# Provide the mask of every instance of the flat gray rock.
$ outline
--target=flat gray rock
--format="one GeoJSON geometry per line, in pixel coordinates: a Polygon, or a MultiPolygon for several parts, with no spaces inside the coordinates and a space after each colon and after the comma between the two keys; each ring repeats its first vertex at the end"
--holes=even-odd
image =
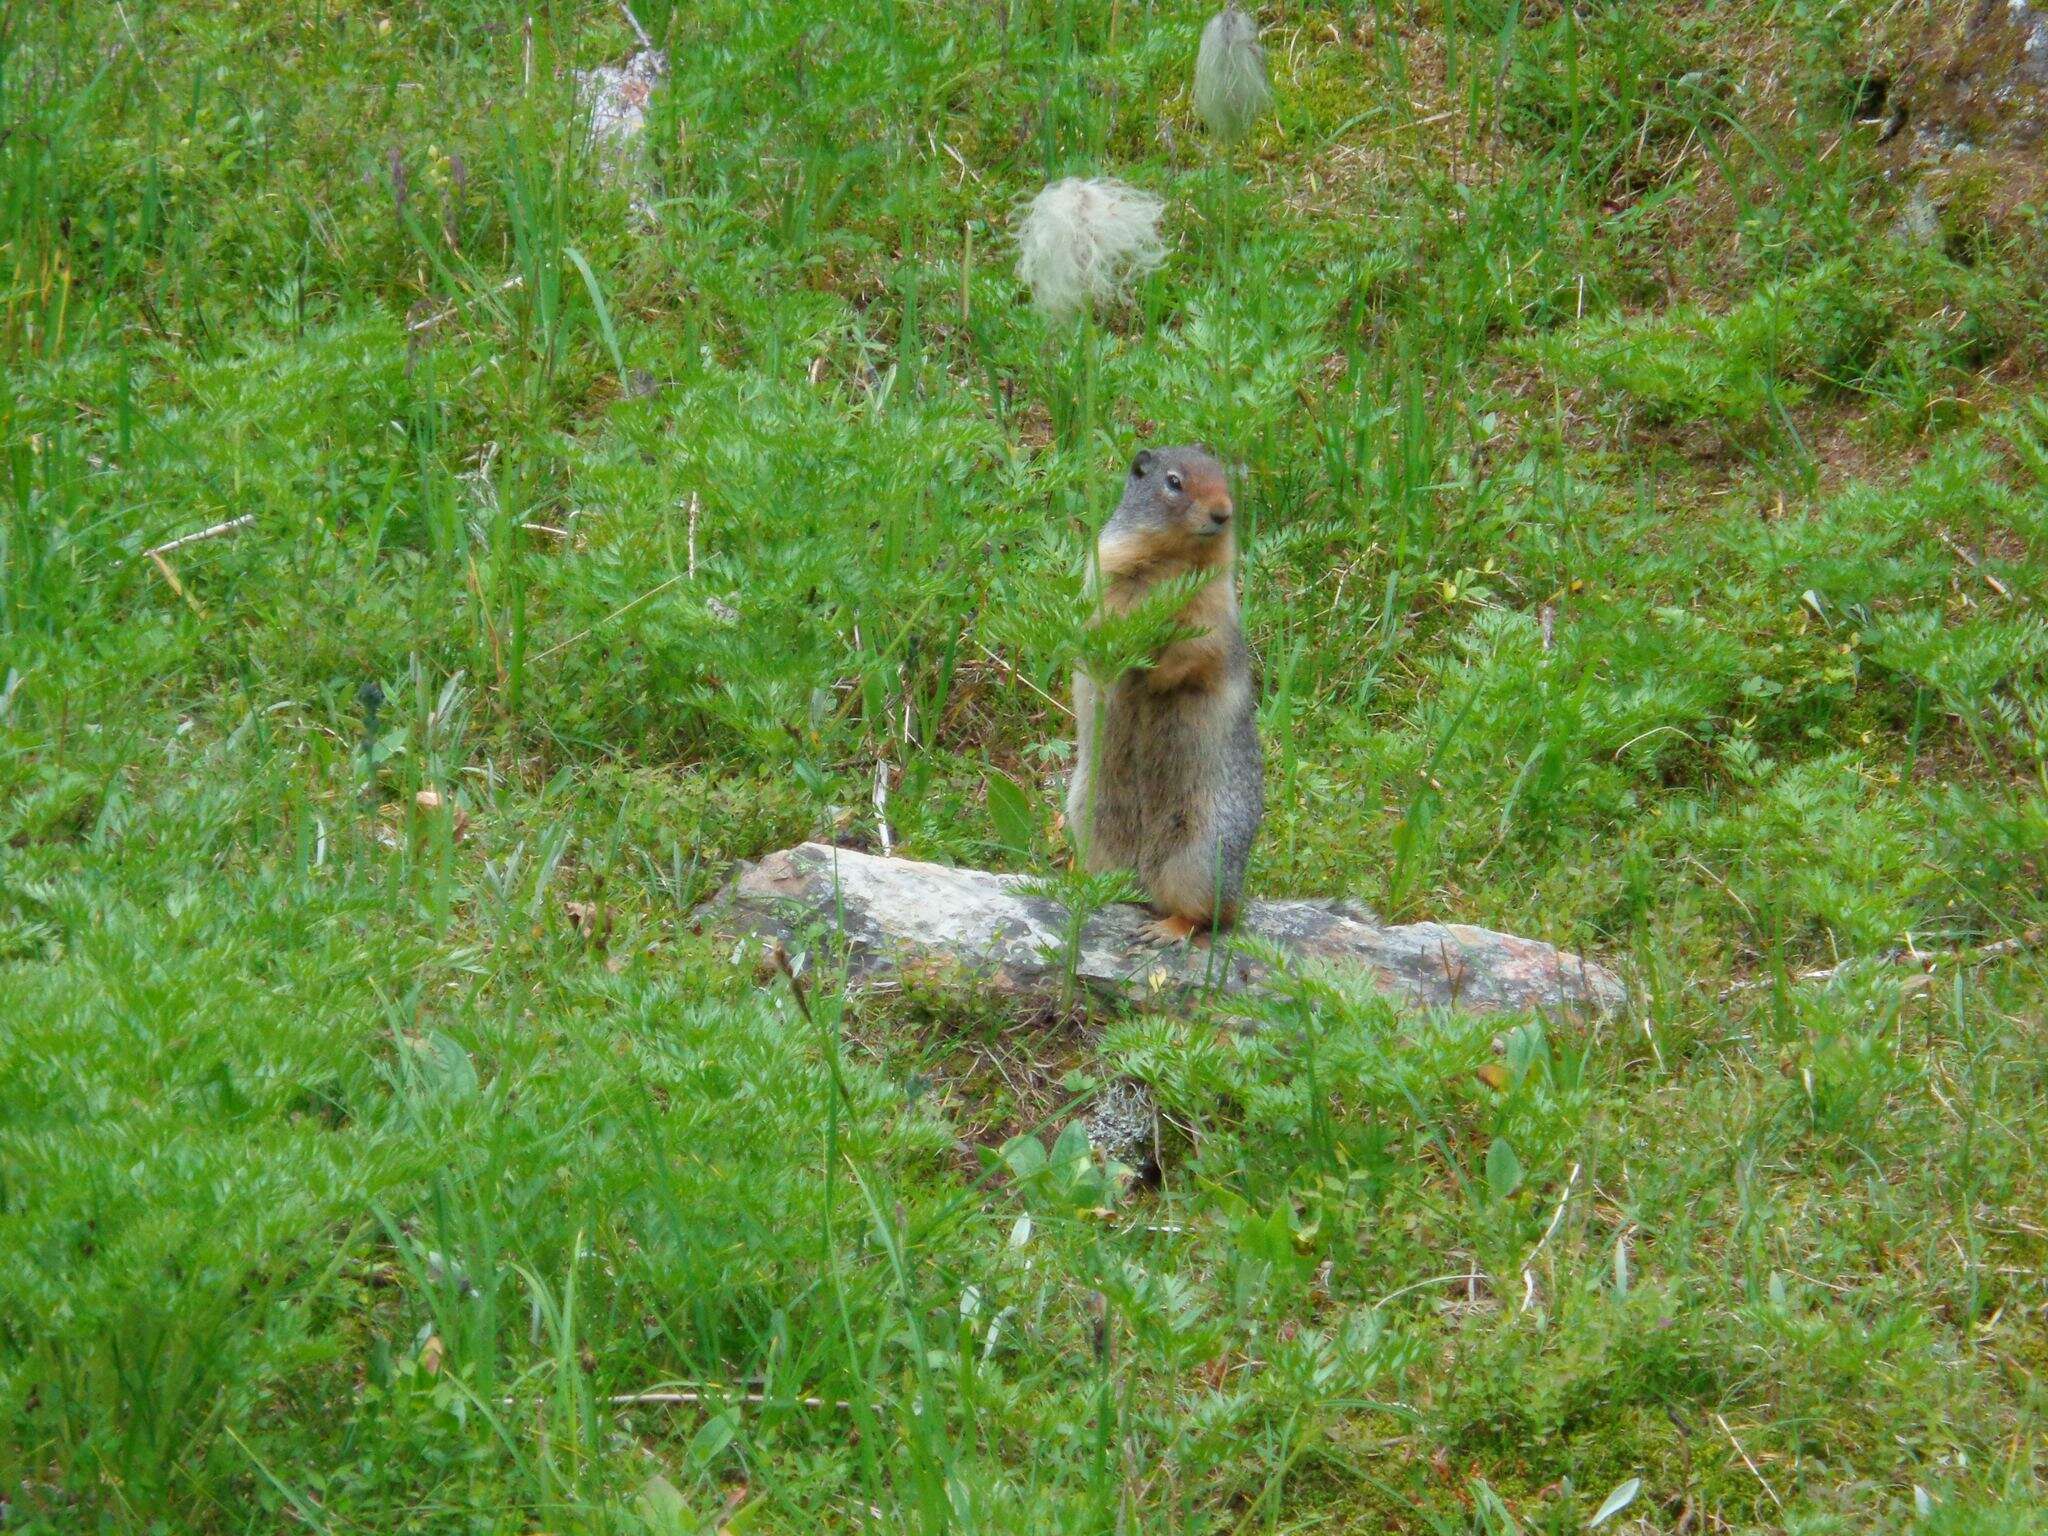
{"type": "MultiPolygon", "coordinates": [[[[964,973],[987,985],[1022,994],[1057,990],[1064,978],[1066,910],[1035,891],[1033,877],[943,866],[806,843],[747,865],[707,908],[707,927],[734,938],[774,939],[797,951],[819,933],[837,936],[856,978],[876,979],[907,969],[964,973]]],[[[1382,992],[1406,1004],[1456,1007],[1479,1013],[1572,1009],[1604,1013],[1626,1002],[1626,988],[1609,970],[1546,943],[1461,924],[1382,925],[1357,904],[1339,900],[1252,902],[1236,930],[1292,956],[1367,976],[1382,992]]],[[[1264,961],[1221,940],[1213,950],[1161,946],[1140,936],[1151,915],[1136,905],[1117,904],[1090,917],[1080,938],[1077,978],[1097,991],[1141,998],[1212,984],[1232,992],[1259,988],[1269,972],[1264,961]]]]}

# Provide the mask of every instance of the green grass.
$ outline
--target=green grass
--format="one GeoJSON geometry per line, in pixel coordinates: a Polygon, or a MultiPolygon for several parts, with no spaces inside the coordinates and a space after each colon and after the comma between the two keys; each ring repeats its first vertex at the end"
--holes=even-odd
{"type": "Polygon", "coordinates": [[[1219,168],[1189,106],[1199,5],[705,3],[641,9],[675,66],[653,106],[643,193],[593,173],[566,73],[631,49],[616,6],[489,3],[0,4],[0,1248],[0,1527],[39,1532],[1576,1532],[1629,1479],[1641,1492],[1603,1531],[2039,1531],[2048,1425],[2048,987],[2035,934],[2048,918],[2048,272],[2035,215],[1950,212],[1941,249],[1891,239],[1898,198],[1842,84],[1905,54],[1920,22],[1897,6],[1440,3],[1265,8],[1279,113],[1219,168]],[[1044,1020],[944,985],[876,1001],[735,968],[689,917],[738,861],[811,835],[871,840],[877,759],[900,852],[1051,870],[1084,552],[1134,446],[1189,436],[1241,463],[1247,626],[1261,659],[1272,807],[1253,885],[1539,934],[1613,960],[1638,1000],[1608,1024],[1395,1017],[1370,997],[1308,987],[1241,1032],[1208,1010],[1044,1020]],[[1010,278],[1007,218],[1048,176],[1111,171],[1167,197],[1173,254],[1128,313],[1071,336],[1034,317],[1010,278]],[[1164,1181],[1118,1199],[1053,1141],[1096,1087],[1145,1080],[1168,1115],[1164,1181]],[[1880,957],[1907,945],[1947,955],[1926,985],[1880,957]],[[149,560],[159,542],[240,516],[247,528],[149,560]]]}

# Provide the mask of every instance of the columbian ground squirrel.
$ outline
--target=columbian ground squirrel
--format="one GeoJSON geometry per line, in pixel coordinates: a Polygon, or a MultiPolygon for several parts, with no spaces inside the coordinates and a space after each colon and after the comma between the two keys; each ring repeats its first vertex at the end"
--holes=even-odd
{"type": "Polygon", "coordinates": [[[1105,689],[1083,673],[1074,682],[1079,747],[1067,799],[1067,823],[1086,868],[1092,871],[1130,870],[1144,887],[1158,919],[1147,931],[1157,939],[1185,942],[1198,931],[1232,924],[1237,916],[1249,852],[1263,815],[1263,761],[1256,728],[1251,658],[1241,631],[1234,580],[1234,508],[1223,466],[1202,447],[1184,446],[1139,451],[1130,467],[1118,507],[1098,538],[1095,591],[1097,616],[1128,611],[1160,582],[1193,572],[1213,573],[1178,616],[1179,625],[1199,632],[1169,644],[1147,665],[1130,668],[1105,689]]]}

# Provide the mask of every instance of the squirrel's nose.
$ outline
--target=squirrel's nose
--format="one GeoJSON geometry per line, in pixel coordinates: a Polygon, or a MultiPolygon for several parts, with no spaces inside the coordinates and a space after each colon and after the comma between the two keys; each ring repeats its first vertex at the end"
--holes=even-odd
{"type": "Polygon", "coordinates": [[[1210,505],[1209,512],[1209,518],[1212,525],[1219,528],[1228,523],[1233,513],[1233,506],[1227,501],[1210,505]]]}

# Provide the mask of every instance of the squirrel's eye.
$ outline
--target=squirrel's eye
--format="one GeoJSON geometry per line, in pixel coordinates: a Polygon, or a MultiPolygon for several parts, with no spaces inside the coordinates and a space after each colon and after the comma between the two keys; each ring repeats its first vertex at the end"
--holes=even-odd
{"type": "Polygon", "coordinates": [[[1165,477],[1166,485],[1169,491],[1178,494],[1183,488],[1183,479],[1177,472],[1169,472],[1165,477]]]}

